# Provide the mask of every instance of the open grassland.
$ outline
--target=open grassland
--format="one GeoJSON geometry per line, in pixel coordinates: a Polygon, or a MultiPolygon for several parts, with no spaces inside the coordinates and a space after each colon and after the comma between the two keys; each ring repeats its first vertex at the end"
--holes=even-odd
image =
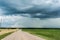
{"type": "Polygon", "coordinates": [[[8,35],[18,30],[16,29],[0,29],[0,40],[7,36],[8,35]]]}
{"type": "Polygon", "coordinates": [[[60,29],[23,29],[23,31],[26,31],[32,34],[42,37],[46,38],[48,40],[60,40],[60,29]]]}

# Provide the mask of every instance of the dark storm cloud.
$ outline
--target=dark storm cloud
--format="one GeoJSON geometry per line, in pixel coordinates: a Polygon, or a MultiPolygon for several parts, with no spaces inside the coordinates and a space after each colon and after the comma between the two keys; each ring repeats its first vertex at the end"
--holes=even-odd
{"type": "Polygon", "coordinates": [[[19,26],[30,28],[28,27],[37,28],[60,28],[60,0],[0,0],[0,24],[2,24],[1,27],[21,27],[19,26]],[[2,15],[4,16],[1,16],[2,15]],[[20,15],[21,15],[21,16],[20,17],[20,15]],[[23,18],[23,16],[24,16],[24,17],[23,18]],[[59,18],[58,19],[58,17],[59,17],[59,18]],[[49,19],[46,19],[47,18],[49,19]],[[41,20],[42,19],[44,20],[41,20]],[[2,21],[1,22],[1,20],[2,20],[2,21]]]}
{"type": "MultiPolygon", "coordinates": [[[[24,0],[5,0],[5,1],[4,0],[1,1],[1,0],[0,0],[0,6],[4,7],[4,9],[6,11],[6,13],[4,13],[5,15],[14,15],[14,14],[29,14],[31,17],[33,17],[33,18],[56,18],[56,17],[60,17],[60,5],[59,4],[60,4],[60,1],[59,0],[43,0],[43,1],[42,0],[30,0],[30,1],[28,0],[25,1],[24,0]],[[39,15],[38,13],[40,13],[39,15]],[[36,15],[37,13],[38,15],[36,15]],[[40,14],[41,14],[41,15],[40,14]]],[[[23,16],[27,16],[27,15],[23,15],[23,16]]]]}

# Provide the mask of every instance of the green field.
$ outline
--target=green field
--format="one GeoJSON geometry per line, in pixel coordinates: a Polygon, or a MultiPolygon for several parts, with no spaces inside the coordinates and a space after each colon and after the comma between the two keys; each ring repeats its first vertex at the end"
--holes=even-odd
{"type": "Polygon", "coordinates": [[[46,38],[48,40],[60,40],[60,29],[23,29],[23,31],[26,31],[32,34],[36,35],[40,37],[46,38]]]}

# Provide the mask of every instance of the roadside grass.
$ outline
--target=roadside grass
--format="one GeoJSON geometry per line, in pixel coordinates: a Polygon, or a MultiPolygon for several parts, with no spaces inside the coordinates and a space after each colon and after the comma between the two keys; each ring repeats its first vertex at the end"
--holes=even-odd
{"type": "Polygon", "coordinates": [[[14,32],[8,32],[10,33],[6,33],[2,35],[0,35],[0,40],[9,35],[14,32]]]}
{"type": "Polygon", "coordinates": [[[60,40],[60,29],[22,29],[23,31],[30,32],[28,33],[34,34],[40,37],[46,38],[48,40],[60,40]]]}
{"type": "Polygon", "coordinates": [[[3,32],[3,34],[1,33],[3,35],[0,35],[0,40],[11,34],[16,31],[18,30],[16,29],[0,29],[0,32],[3,32]],[[5,32],[6,32],[6,33],[5,34],[5,32]]]}

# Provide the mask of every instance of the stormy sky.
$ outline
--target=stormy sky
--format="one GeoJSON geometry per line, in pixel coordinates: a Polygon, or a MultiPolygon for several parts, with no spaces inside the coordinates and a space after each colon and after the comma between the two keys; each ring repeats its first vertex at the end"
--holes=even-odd
{"type": "Polygon", "coordinates": [[[60,28],[60,20],[59,22],[60,18],[60,0],[0,0],[0,27],[19,27],[26,28],[24,27],[29,28],[31,27],[32,28],[60,28]]]}

